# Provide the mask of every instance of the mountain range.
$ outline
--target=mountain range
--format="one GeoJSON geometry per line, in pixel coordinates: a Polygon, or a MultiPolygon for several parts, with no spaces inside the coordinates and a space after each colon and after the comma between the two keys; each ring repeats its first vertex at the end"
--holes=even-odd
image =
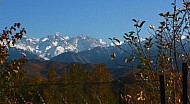
{"type": "MultiPolygon", "coordinates": [[[[68,63],[73,62],[78,62],[84,64],[88,63],[93,64],[103,63],[110,67],[115,67],[116,65],[114,62],[109,60],[111,54],[116,53],[118,58],[117,62],[123,63],[126,55],[122,52],[116,47],[112,46],[113,45],[107,42],[102,39],[94,38],[87,36],[83,35],[79,35],[75,37],[61,35],[58,31],[53,35],[49,35],[45,37],[41,38],[33,38],[24,36],[21,40],[18,41],[16,45],[9,50],[9,55],[8,60],[11,60],[18,59],[24,55],[27,56],[28,61],[29,60],[34,59],[46,60],[60,62],[64,62],[68,63]]],[[[122,47],[126,49],[130,49],[129,48],[128,46],[123,44],[122,47]]]]}
{"type": "MultiPolygon", "coordinates": [[[[30,60],[33,59],[40,59],[59,62],[64,62],[68,63],[73,62],[78,62],[84,64],[90,63],[91,64],[95,64],[102,63],[106,64],[107,67],[118,67],[117,63],[121,64],[122,65],[126,65],[125,60],[129,55],[124,52],[122,52],[119,48],[114,46],[107,42],[101,39],[96,38],[92,38],[88,36],[83,35],[79,35],[75,37],[61,35],[58,31],[53,35],[48,35],[47,37],[41,38],[36,38],[24,37],[12,48],[10,48],[9,53],[9,60],[17,59],[24,55],[30,60]],[[110,57],[113,53],[117,53],[117,57],[115,61],[109,61],[110,57]]],[[[132,51],[129,46],[124,43],[123,42],[120,46],[124,49],[129,51],[131,50],[132,51]]],[[[189,49],[188,45],[186,45],[185,49],[189,49]]],[[[136,63],[140,62],[137,60],[135,60],[135,64],[136,63]]],[[[156,50],[153,56],[157,54],[156,50]]],[[[142,44],[144,42],[143,38],[142,40],[142,44]]],[[[183,40],[188,41],[185,38],[183,40]]],[[[155,48],[152,49],[157,49],[156,48],[156,46],[154,46],[155,48]]]]}
{"type": "Polygon", "coordinates": [[[62,35],[58,32],[57,32],[53,35],[48,35],[47,37],[41,38],[37,38],[23,37],[15,46],[15,48],[24,50],[25,51],[30,52],[37,55],[42,58],[46,60],[48,60],[62,53],[69,52],[73,52],[77,53],[83,51],[89,50],[94,48],[97,47],[108,47],[109,45],[107,42],[101,39],[94,38],[88,37],[90,36],[80,35],[75,37],[65,36],[62,35]]]}

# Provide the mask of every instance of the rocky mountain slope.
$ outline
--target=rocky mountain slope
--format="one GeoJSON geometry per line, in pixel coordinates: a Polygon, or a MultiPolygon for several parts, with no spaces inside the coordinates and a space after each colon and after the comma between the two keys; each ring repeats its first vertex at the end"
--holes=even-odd
{"type": "Polygon", "coordinates": [[[69,52],[75,52],[75,53],[92,49],[95,47],[106,47],[110,45],[102,39],[92,38],[84,35],[80,35],[76,37],[64,36],[58,32],[53,35],[50,35],[46,37],[42,38],[34,38],[24,37],[17,43],[15,47],[18,49],[21,49],[30,52],[34,54],[36,54],[40,57],[48,60],[62,53],[69,52]]]}

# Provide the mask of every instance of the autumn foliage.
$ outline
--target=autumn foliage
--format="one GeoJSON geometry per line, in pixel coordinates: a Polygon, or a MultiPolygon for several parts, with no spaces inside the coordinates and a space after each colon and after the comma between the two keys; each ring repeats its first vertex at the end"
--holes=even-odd
{"type": "MultiPolygon", "coordinates": [[[[132,51],[123,48],[117,44],[122,42],[116,38],[109,38],[115,46],[119,48],[123,53],[127,54],[124,65],[127,71],[119,78],[113,79],[108,70],[104,64],[97,64],[90,67],[83,68],[80,63],[71,63],[65,68],[57,71],[58,65],[54,67],[44,71],[42,66],[35,65],[35,68],[40,68],[42,71],[32,76],[30,76],[30,73],[24,74],[23,71],[28,67],[20,68],[26,61],[26,55],[17,60],[7,61],[9,49],[26,34],[26,30],[22,28],[20,23],[16,23],[9,28],[7,26],[0,35],[0,102],[7,104],[8,103],[13,104],[21,103],[26,104],[30,102],[36,104],[85,104],[151,104],[153,103],[160,104],[161,100],[160,95],[160,81],[159,77],[160,75],[164,76],[165,98],[167,104],[182,104],[183,95],[182,76],[182,63],[187,63],[189,66],[190,56],[190,47],[189,49],[190,41],[190,2],[183,0],[180,9],[177,6],[176,0],[171,4],[174,11],[168,11],[164,13],[160,13],[159,16],[163,18],[158,27],[150,24],[149,29],[150,37],[145,38],[142,42],[141,31],[146,21],[133,19],[135,30],[124,34],[123,36],[124,40],[124,44],[129,46],[132,51]]],[[[113,53],[110,58],[113,62],[117,58],[117,54],[113,53]]],[[[190,91],[188,88],[188,103],[190,103],[190,91]]],[[[34,67],[28,69],[32,69],[35,71],[34,67]]],[[[190,78],[188,78],[188,82],[190,82],[190,78]]]]}
{"type": "MultiPolygon", "coordinates": [[[[190,23],[189,21],[190,17],[190,2],[185,0],[181,0],[182,4],[177,4],[176,0],[171,4],[173,8],[173,11],[168,11],[164,13],[160,13],[159,16],[163,18],[163,21],[159,22],[159,26],[155,27],[154,25],[150,25],[149,29],[150,36],[143,41],[141,37],[141,31],[145,22],[145,21],[133,19],[135,31],[131,31],[124,34],[123,38],[125,43],[131,48],[132,52],[122,49],[123,48],[116,44],[121,41],[116,38],[110,38],[111,41],[124,52],[131,55],[126,58],[126,67],[135,61],[138,62],[137,68],[141,70],[140,72],[135,75],[141,83],[137,88],[141,90],[131,97],[132,99],[136,95],[143,95],[136,100],[140,100],[132,102],[141,103],[160,103],[161,99],[160,98],[159,87],[160,89],[159,80],[159,76],[162,75],[164,76],[166,93],[166,104],[179,104],[183,103],[182,98],[183,100],[182,94],[183,96],[182,89],[182,63],[186,63],[189,65],[190,58],[189,49],[190,23]]],[[[112,57],[113,61],[116,57],[112,57]]],[[[118,55],[113,55],[116,56],[118,55]]]]}
{"type": "Polygon", "coordinates": [[[7,101],[9,102],[14,101],[14,94],[17,89],[13,88],[14,84],[15,86],[15,81],[21,77],[22,71],[20,68],[26,61],[26,57],[24,55],[21,59],[15,60],[13,60],[10,62],[7,61],[8,56],[8,52],[11,47],[14,46],[17,41],[22,38],[23,35],[26,34],[26,30],[23,28],[21,28],[21,24],[19,23],[15,23],[14,25],[9,28],[7,27],[6,26],[2,33],[0,33],[0,90],[0,101],[2,102],[7,101]]]}

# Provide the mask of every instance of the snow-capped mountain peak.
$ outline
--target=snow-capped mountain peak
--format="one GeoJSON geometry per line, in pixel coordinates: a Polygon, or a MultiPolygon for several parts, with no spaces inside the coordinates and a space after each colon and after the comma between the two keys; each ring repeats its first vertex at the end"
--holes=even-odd
{"type": "Polygon", "coordinates": [[[67,52],[78,52],[88,50],[93,48],[96,47],[100,46],[101,47],[106,47],[110,45],[105,41],[101,39],[93,38],[92,38],[88,36],[83,35],[79,35],[75,37],[65,36],[62,35],[58,32],[57,32],[53,35],[49,35],[45,37],[41,38],[35,38],[23,37],[15,46],[16,48],[25,50],[33,53],[38,55],[43,58],[48,59],[49,57],[49,59],[62,53],[67,52]]]}

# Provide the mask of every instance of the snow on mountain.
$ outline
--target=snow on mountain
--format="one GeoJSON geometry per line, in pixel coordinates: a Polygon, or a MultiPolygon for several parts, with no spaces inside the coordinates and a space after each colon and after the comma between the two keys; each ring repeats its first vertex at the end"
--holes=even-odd
{"type": "Polygon", "coordinates": [[[79,52],[92,49],[99,46],[102,47],[106,47],[110,45],[102,39],[92,38],[88,36],[82,35],[80,35],[76,37],[64,36],[62,35],[58,32],[57,32],[53,35],[48,35],[47,37],[41,38],[32,38],[26,37],[26,36],[21,39],[15,46],[16,48],[31,52],[38,55],[38,56],[43,58],[45,59],[49,59],[62,53],[69,52],[79,52]]]}

